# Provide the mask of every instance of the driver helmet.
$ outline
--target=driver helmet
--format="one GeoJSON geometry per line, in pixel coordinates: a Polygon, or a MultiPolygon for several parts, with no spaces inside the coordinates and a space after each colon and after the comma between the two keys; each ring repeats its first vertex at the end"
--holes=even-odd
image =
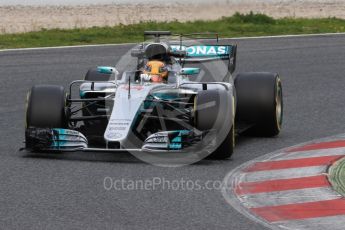
{"type": "Polygon", "coordinates": [[[143,73],[148,75],[150,76],[150,80],[153,82],[158,82],[156,83],[162,82],[167,80],[168,74],[168,70],[165,64],[161,61],[155,60],[153,60],[146,63],[143,73]]]}

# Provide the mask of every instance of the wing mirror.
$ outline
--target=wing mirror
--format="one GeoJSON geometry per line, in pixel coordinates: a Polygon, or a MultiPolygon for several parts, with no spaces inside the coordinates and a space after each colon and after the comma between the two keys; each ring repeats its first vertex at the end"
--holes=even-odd
{"type": "Polygon", "coordinates": [[[182,68],[179,73],[181,75],[196,75],[200,73],[200,68],[188,67],[190,68],[182,68]]]}
{"type": "Polygon", "coordinates": [[[114,77],[114,79],[116,82],[119,74],[118,70],[114,67],[108,66],[98,66],[97,68],[97,72],[105,74],[109,74],[114,77]]]}

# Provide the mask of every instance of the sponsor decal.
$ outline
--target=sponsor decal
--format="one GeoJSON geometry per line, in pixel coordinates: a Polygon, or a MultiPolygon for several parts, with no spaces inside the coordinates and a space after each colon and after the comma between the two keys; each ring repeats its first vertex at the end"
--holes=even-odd
{"type": "Polygon", "coordinates": [[[159,136],[155,137],[149,140],[151,141],[148,142],[159,143],[166,143],[168,141],[167,137],[163,136],[159,136]]]}
{"type": "Polygon", "coordinates": [[[130,122],[132,120],[128,119],[112,119],[110,120],[114,122],[119,121],[126,121],[130,122]]]}
{"type": "Polygon", "coordinates": [[[165,135],[163,135],[159,133],[154,133],[156,134],[152,134],[146,141],[148,143],[167,143],[168,141],[168,137],[165,135]]]}
{"type": "Polygon", "coordinates": [[[169,145],[169,149],[177,150],[182,149],[182,144],[180,143],[172,143],[169,145]]]}
{"type": "Polygon", "coordinates": [[[109,124],[111,126],[128,126],[130,125],[130,121],[128,120],[114,119],[113,118],[109,124]]]}
{"type": "Polygon", "coordinates": [[[61,135],[65,134],[66,135],[79,135],[79,132],[74,130],[64,129],[54,128],[56,129],[52,129],[57,132],[61,135]]]}
{"type": "Polygon", "coordinates": [[[114,122],[113,124],[113,122],[109,124],[112,126],[127,126],[130,124],[126,122],[127,123],[122,123],[114,122]]]}
{"type": "Polygon", "coordinates": [[[207,56],[219,56],[228,55],[230,50],[230,47],[228,46],[212,46],[208,45],[202,46],[203,45],[197,46],[190,46],[188,47],[186,46],[172,45],[171,48],[173,51],[182,50],[182,51],[185,50],[186,51],[188,56],[192,57],[207,56]]]}
{"type": "Polygon", "coordinates": [[[125,130],[127,128],[122,126],[121,126],[119,127],[109,127],[109,131],[121,130],[125,130]]]}
{"type": "Polygon", "coordinates": [[[107,134],[107,137],[110,139],[114,139],[112,138],[116,139],[121,138],[123,135],[120,133],[113,133],[111,132],[107,134]]]}
{"type": "Polygon", "coordinates": [[[83,139],[79,136],[73,135],[59,135],[57,140],[62,141],[79,141],[83,139]]]}

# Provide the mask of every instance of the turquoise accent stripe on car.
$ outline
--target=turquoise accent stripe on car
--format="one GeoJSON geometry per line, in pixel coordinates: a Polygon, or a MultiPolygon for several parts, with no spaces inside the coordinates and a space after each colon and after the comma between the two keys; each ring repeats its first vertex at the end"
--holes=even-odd
{"type": "Polygon", "coordinates": [[[113,73],[113,69],[112,67],[104,66],[99,66],[98,68],[97,66],[97,71],[100,73],[107,74],[111,74],[113,73]]]}

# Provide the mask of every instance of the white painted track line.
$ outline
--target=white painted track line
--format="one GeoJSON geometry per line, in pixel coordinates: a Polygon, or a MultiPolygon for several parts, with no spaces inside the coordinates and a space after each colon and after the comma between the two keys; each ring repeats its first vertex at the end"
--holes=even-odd
{"type": "Polygon", "coordinates": [[[291,168],[287,169],[274,170],[258,171],[245,173],[241,179],[242,182],[248,182],[263,181],[270,180],[285,179],[297,177],[303,177],[319,175],[323,174],[325,170],[325,166],[313,166],[315,167],[310,167],[296,168],[292,171],[291,168]]]}
{"type": "Polygon", "coordinates": [[[309,229],[316,230],[327,230],[325,229],[332,230],[344,230],[345,228],[345,216],[334,216],[330,217],[322,217],[314,219],[299,220],[291,222],[291,221],[287,222],[277,223],[278,227],[279,225],[284,226],[284,229],[297,230],[309,229]]]}
{"type": "Polygon", "coordinates": [[[240,200],[247,206],[245,207],[249,208],[268,206],[273,206],[289,204],[294,203],[300,203],[311,202],[336,199],[342,196],[335,192],[329,187],[324,187],[322,188],[311,188],[295,190],[291,190],[275,192],[256,194],[252,194],[240,196],[240,200]]]}
{"type": "Polygon", "coordinates": [[[270,158],[270,161],[281,160],[286,160],[299,159],[313,157],[333,156],[338,155],[344,155],[345,153],[345,148],[341,147],[342,148],[337,148],[323,149],[322,151],[318,150],[301,151],[297,152],[288,152],[279,156],[270,158]]]}

